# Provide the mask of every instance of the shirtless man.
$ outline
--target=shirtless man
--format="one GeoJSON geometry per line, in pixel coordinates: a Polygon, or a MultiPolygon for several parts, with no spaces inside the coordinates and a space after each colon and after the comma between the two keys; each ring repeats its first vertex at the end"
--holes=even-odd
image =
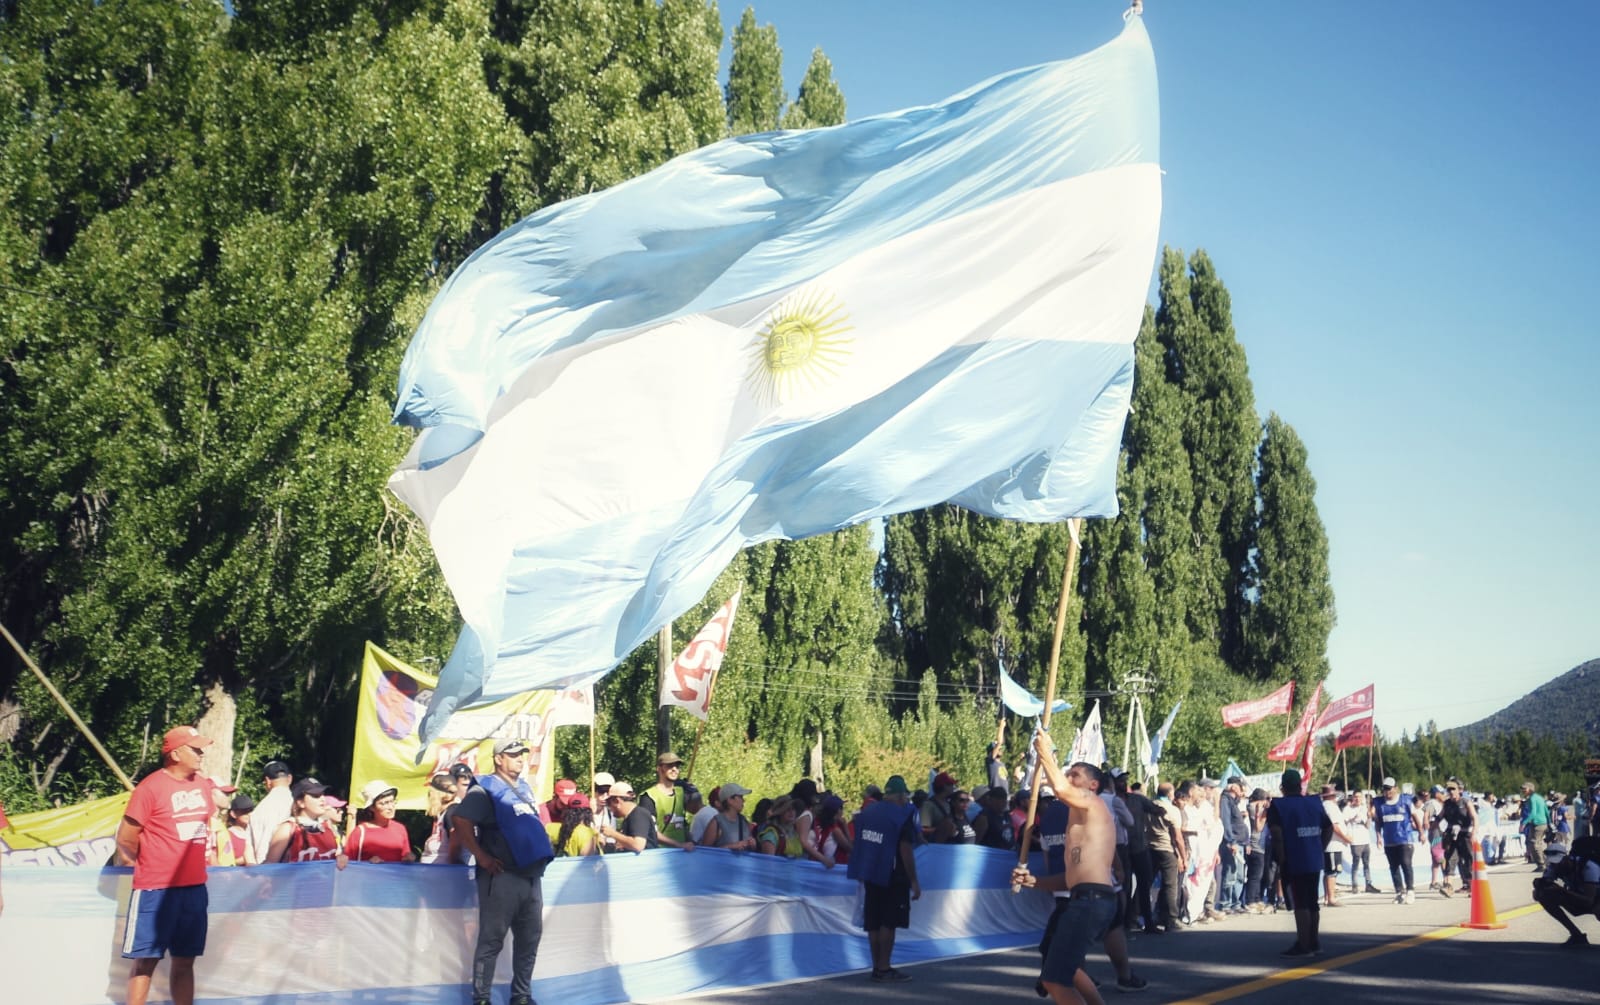
{"type": "Polygon", "coordinates": [[[1097,768],[1082,762],[1072,764],[1064,776],[1056,762],[1048,736],[1040,732],[1034,737],[1039,763],[1058,798],[1069,804],[1070,812],[1065,835],[1065,873],[1036,880],[1024,864],[1013,871],[1012,884],[1046,889],[1067,889],[1071,894],[1071,907],[1061,916],[1044,963],[1042,985],[1057,1005],[1099,1001],[1091,981],[1081,972],[1089,948],[1104,937],[1118,908],[1118,898],[1113,888],[1113,862],[1115,854],[1115,826],[1108,809],[1096,792],[1097,768]]]}

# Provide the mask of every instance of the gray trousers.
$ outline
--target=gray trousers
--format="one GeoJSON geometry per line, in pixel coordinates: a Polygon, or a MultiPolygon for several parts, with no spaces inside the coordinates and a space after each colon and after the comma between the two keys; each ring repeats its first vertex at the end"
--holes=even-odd
{"type": "Polygon", "coordinates": [[[476,881],[479,903],[479,928],[473,964],[473,998],[489,999],[497,961],[509,931],[513,941],[512,956],[513,975],[510,990],[512,996],[531,996],[531,978],[542,933],[542,883],[540,878],[529,879],[506,872],[493,876],[480,866],[477,870],[476,881]]]}

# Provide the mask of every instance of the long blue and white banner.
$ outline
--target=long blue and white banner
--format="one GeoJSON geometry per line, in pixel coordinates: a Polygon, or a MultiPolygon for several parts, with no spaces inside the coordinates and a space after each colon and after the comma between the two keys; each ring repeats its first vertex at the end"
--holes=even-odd
{"type": "MultiPolygon", "coordinates": [[[[702,849],[557,860],[544,876],[544,932],[532,985],[536,999],[573,1005],[656,1000],[864,969],[870,965],[866,938],[852,922],[858,887],[839,869],[766,856],[702,849]]],[[[319,1005],[344,1002],[465,1003],[477,922],[475,887],[462,867],[354,864],[339,872],[330,863],[213,869],[209,876],[210,920],[206,953],[196,962],[197,1000],[255,1005],[319,1005]]],[[[0,966],[6,1001],[78,1005],[123,1001],[129,964],[120,957],[132,870],[38,869],[6,871],[0,929],[0,966]]],[[[1009,892],[1013,855],[979,847],[928,846],[916,854],[924,896],[912,906],[912,926],[896,942],[895,961],[901,964],[1029,944],[1036,941],[1051,907],[1050,896],[1033,891],[1009,892]]],[[[501,955],[496,1002],[506,1001],[510,945],[501,955]]],[[[169,1000],[166,965],[160,966],[150,1001],[169,1000]]]]}

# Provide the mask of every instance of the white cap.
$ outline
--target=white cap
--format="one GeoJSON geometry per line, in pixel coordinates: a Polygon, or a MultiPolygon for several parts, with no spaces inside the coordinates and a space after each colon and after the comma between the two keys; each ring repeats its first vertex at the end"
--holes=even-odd
{"type": "Polygon", "coordinates": [[[593,780],[594,786],[610,786],[615,783],[615,779],[610,773],[601,771],[595,774],[593,780]]]}
{"type": "Polygon", "coordinates": [[[1391,776],[1387,776],[1381,781],[1384,788],[1394,787],[1396,784],[1396,780],[1391,776]]]}
{"type": "Polygon", "coordinates": [[[397,789],[384,781],[376,779],[367,783],[362,789],[360,793],[361,806],[369,810],[383,795],[390,793],[397,793],[397,789]]]}

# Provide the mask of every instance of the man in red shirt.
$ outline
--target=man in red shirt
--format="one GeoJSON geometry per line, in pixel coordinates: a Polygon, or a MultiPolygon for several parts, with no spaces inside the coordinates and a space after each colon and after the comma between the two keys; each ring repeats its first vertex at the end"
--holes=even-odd
{"type": "Polygon", "coordinates": [[[207,929],[206,866],[213,783],[199,774],[202,750],[213,742],[190,726],[169,729],[162,742],[163,765],[136,786],[115,837],[121,863],[135,868],[121,955],[133,961],[125,997],[129,1005],[145,1005],[155,967],[164,955],[171,954],[170,988],[173,1005],[192,1005],[194,998],[194,959],[204,953],[207,929]]]}

